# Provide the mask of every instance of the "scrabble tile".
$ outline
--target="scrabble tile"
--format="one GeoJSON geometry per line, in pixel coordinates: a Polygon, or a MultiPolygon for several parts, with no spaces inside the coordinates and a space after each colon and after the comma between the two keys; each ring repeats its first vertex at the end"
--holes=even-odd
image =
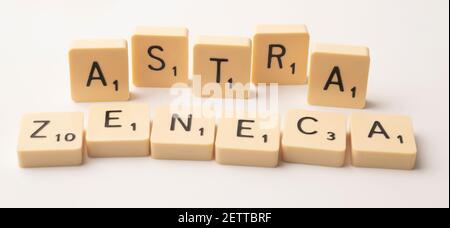
{"type": "Polygon", "coordinates": [[[309,34],[306,26],[302,25],[262,25],[257,27],[253,41],[253,49],[252,80],[254,84],[263,83],[277,83],[281,85],[291,85],[306,84],[307,80],[306,73],[307,73],[309,48],[309,34]]]}
{"type": "Polygon", "coordinates": [[[200,113],[188,109],[186,110],[173,110],[168,107],[162,107],[157,110],[153,123],[151,139],[151,145],[152,157],[156,159],[185,160],[202,160],[204,161],[213,159],[216,127],[214,118],[205,117],[200,113]]]}
{"type": "Polygon", "coordinates": [[[262,167],[276,167],[279,162],[280,152],[280,132],[278,118],[275,116],[272,124],[264,124],[262,118],[234,117],[225,117],[221,119],[218,128],[216,143],[216,160],[219,164],[230,165],[255,166],[262,167]]]}
{"type": "Polygon", "coordinates": [[[150,150],[150,126],[149,109],[147,105],[142,103],[127,103],[119,104],[101,104],[92,106],[89,111],[89,118],[86,133],[86,140],[88,153],[90,157],[126,157],[149,156],[150,150]]]}
{"type": "Polygon", "coordinates": [[[132,59],[133,81],[135,86],[140,87],[170,87],[177,83],[188,83],[188,30],[185,28],[166,28],[144,27],[138,27],[131,38],[132,42],[132,59]]]}
{"type": "Polygon", "coordinates": [[[346,116],[342,114],[300,110],[293,110],[288,112],[285,121],[282,139],[282,150],[283,160],[287,162],[336,167],[341,167],[344,165],[347,142],[347,120],[346,116]]]}
{"type": "Polygon", "coordinates": [[[69,56],[72,99],[76,102],[95,102],[118,101],[124,101],[128,100],[130,96],[129,92],[128,65],[128,52],[126,40],[79,40],[73,42],[69,52],[69,56]]]}
{"type": "Polygon", "coordinates": [[[408,170],[413,169],[415,165],[417,149],[411,119],[405,116],[364,113],[356,113],[351,116],[351,134],[352,156],[353,165],[359,167],[377,168],[398,169],[408,170]]]}
{"type": "Polygon", "coordinates": [[[366,97],[370,60],[368,48],[364,47],[352,46],[334,45],[320,44],[315,46],[311,56],[310,75],[308,93],[308,102],[312,105],[339,107],[348,108],[364,108],[366,104],[366,97]]]}
{"type": "Polygon", "coordinates": [[[17,148],[20,166],[24,168],[46,167],[67,166],[74,166],[81,165],[83,161],[84,145],[84,132],[83,113],[31,113],[23,116],[21,125],[17,148]]]}
{"type": "Polygon", "coordinates": [[[250,97],[251,59],[251,40],[247,38],[229,37],[199,37],[194,47],[194,75],[201,76],[201,88],[215,87],[216,84],[220,90],[220,93],[209,93],[194,87],[194,95],[205,97],[242,98],[244,99],[250,97]]]}

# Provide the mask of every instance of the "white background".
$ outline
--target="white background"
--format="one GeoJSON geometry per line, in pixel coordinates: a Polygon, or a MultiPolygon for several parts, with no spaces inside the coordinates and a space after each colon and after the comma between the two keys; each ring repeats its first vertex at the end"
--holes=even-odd
{"type": "MultiPolygon", "coordinates": [[[[0,0],[0,97],[1,101],[0,156],[0,207],[247,207],[449,207],[449,0],[318,0],[198,1],[173,0],[119,1],[86,1],[0,0]],[[27,112],[56,111],[86,111],[89,104],[74,104],[70,98],[67,52],[70,40],[82,38],[129,38],[136,25],[173,26],[187,26],[192,37],[199,35],[228,35],[251,36],[255,24],[288,24],[303,23],[308,25],[313,43],[319,42],[366,45],[371,49],[372,65],[370,76],[367,111],[410,115],[413,119],[419,152],[417,170],[403,171],[355,168],[348,165],[343,168],[331,168],[291,164],[283,164],[277,169],[224,166],[211,162],[164,161],[148,158],[127,158],[88,160],[83,167],[39,169],[20,169],[17,164],[16,143],[21,115],[27,112]]],[[[279,96],[280,113],[284,114],[288,109],[301,108],[317,110],[335,110],[349,114],[355,110],[312,107],[306,104],[306,86],[281,88],[279,96]]],[[[167,89],[133,89],[133,101],[143,101],[154,107],[172,101],[167,89]]]]}

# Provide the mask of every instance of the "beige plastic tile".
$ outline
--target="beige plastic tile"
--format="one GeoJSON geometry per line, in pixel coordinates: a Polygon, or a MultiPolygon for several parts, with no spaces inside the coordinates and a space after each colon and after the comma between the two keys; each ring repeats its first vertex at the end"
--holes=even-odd
{"type": "Polygon", "coordinates": [[[346,149],[347,143],[347,119],[345,115],[337,113],[333,113],[301,110],[292,110],[288,112],[285,120],[282,139],[282,152],[283,160],[287,162],[326,166],[337,167],[343,167],[345,160],[346,149]]]}
{"type": "Polygon", "coordinates": [[[356,113],[351,116],[351,133],[352,155],[353,165],[359,167],[377,168],[398,169],[407,170],[414,169],[416,160],[417,148],[414,135],[412,123],[411,119],[406,116],[363,113],[356,113]]]}
{"type": "Polygon", "coordinates": [[[128,50],[126,40],[79,40],[73,42],[69,52],[69,56],[72,99],[76,102],[94,102],[117,101],[125,101],[129,99],[130,95],[129,91],[128,66],[128,50]]]}
{"type": "Polygon", "coordinates": [[[199,37],[196,42],[194,48],[194,75],[201,76],[201,88],[194,87],[194,95],[203,97],[230,98],[248,98],[250,94],[251,62],[251,54],[252,47],[251,40],[247,38],[233,37],[199,37]],[[209,88],[216,89],[214,94],[209,88]]]}
{"type": "Polygon", "coordinates": [[[314,47],[311,57],[309,78],[308,99],[309,104],[314,105],[350,108],[364,108],[366,104],[366,97],[370,62],[369,51],[368,47],[319,44],[314,47]]]}
{"type": "Polygon", "coordinates": [[[67,166],[76,166],[81,165],[83,161],[84,143],[84,132],[83,113],[31,113],[23,116],[21,125],[17,148],[20,166],[24,168],[46,167],[67,166]]]}
{"type": "Polygon", "coordinates": [[[149,156],[150,152],[150,128],[149,107],[143,103],[126,103],[120,104],[116,103],[114,104],[103,104],[93,105],[89,111],[89,118],[86,133],[86,140],[88,153],[90,157],[126,157],[149,156]]]}
{"type": "Polygon", "coordinates": [[[200,113],[188,109],[178,110],[173,110],[168,107],[162,107],[157,109],[152,128],[151,145],[152,157],[156,159],[185,160],[202,160],[200,161],[212,160],[214,156],[214,147],[216,127],[214,118],[205,117],[200,113]]]}
{"type": "Polygon", "coordinates": [[[188,66],[188,30],[185,28],[176,28],[138,27],[131,38],[132,42],[132,57],[133,81],[135,86],[140,87],[170,87],[177,83],[188,83],[188,75],[189,71],[188,66]]]}
{"type": "Polygon", "coordinates": [[[216,138],[216,161],[221,164],[228,165],[256,166],[261,167],[276,167],[279,162],[280,152],[280,133],[278,117],[273,117],[272,124],[264,124],[263,119],[259,118],[238,117],[223,117],[220,121],[216,138]]]}
{"type": "Polygon", "coordinates": [[[307,74],[309,47],[309,34],[306,25],[262,25],[257,26],[253,41],[253,49],[252,80],[254,84],[263,83],[277,83],[281,85],[290,85],[307,84],[307,79],[306,74],[307,74]]]}

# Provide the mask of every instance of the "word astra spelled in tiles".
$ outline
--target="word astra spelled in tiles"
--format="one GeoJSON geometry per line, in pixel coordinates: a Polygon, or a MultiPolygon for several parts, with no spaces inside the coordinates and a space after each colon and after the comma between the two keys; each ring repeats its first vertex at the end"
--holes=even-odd
{"type": "Polygon", "coordinates": [[[374,168],[405,169],[414,169],[417,150],[411,121],[408,117],[365,113],[355,113],[349,118],[350,126],[350,137],[347,133],[347,117],[341,114],[301,110],[292,110],[288,112],[283,123],[284,129],[280,128],[278,115],[272,115],[266,118],[252,117],[247,113],[233,115],[216,120],[187,109],[179,110],[172,110],[168,107],[156,108],[156,114],[151,125],[149,108],[145,104],[137,103],[126,103],[122,104],[101,104],[92,106],[89,111],[88,124],[84,135],[83,113],[35,113],[25,115],[22,120],[17,150],[21,168],[82,165],[85,149],[90,158],[151,156],[156,159],[211,161],[215,159],[219,164],[267,167],[276,167],[281,160],[292,163],[338,167],[343,166],[347,149],[347,140],[351,140],[351,155],[354,166],[374,168]]]}
{"type": "Polygon", "coordinates": [[[77,102],[127,101],[130,97],[128,67],[131,62],[133,84],[137,87],[159,87],[168,88],[181,84],[192,87],[194,96],[205,97],[246,99],[250,97],[253,84],[308,85],[308,103],[314,105],[361,109],[365,107],[370,63],[369,48],[361,46],[318,44],[314,45],[310,56],[310,35],[306,25],[261,25],[256,27],[253,38],[221,36],[200,36],[195,39],[193,47],[193,82],[189,78],[189,32],[187,28],[176,28],[138,27],[131,36],[131,61],[128,58],[127,40],[81,40],[73,42],[69,54],[72,99],[77,102]]]}

